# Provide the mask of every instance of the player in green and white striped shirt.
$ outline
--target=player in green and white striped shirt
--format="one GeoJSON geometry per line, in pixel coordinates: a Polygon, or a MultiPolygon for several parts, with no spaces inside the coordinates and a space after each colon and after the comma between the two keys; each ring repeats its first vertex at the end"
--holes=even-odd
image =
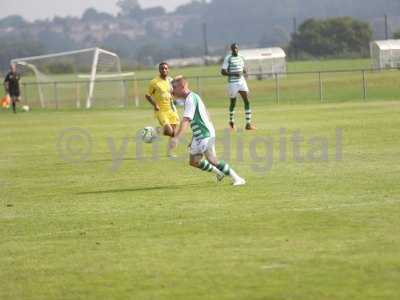
{"type": "Polygon", "coordinates": [[[255,130],[255,126],[252,125],[251,120],[251,110],[250,103],[248,97],[249,89],[246,81],[243,75],[246,74],[245,61],[243,57],[239,55],[238,45],[235,43],[231,45],[231,54],[226,56],[223,63],[221,70],[221,74],[228,77],[228,90],[230,101],[230,105],[229,109],[230,117],[229,125],[232,131],[235,129],[235,122],[234,117],[236,102],[236,98],[239,93],[244,101],[246,120],[245,130],[255,130]]]}
{"type": "Polygon", "coordinates": [[[190,165],[202,170],[215,173],[218,181],[222,180],[225,175],[231,176],[234,186],[245,184],[245,180],[238,175],[225,161],[218,161],[215,151],[215,130],[207,112],[204,104],[199,95],[189,90],[188,83],[182,76],[175,78],[172,82],[173,90],[173,94],[176,98],[185,100],[183,117],[176,135],[171,139],[171,143],[174,147],[178,144],[179,139],[186,131],[190,126],[192,130],[193,136],[190,148],[190,165]]]}

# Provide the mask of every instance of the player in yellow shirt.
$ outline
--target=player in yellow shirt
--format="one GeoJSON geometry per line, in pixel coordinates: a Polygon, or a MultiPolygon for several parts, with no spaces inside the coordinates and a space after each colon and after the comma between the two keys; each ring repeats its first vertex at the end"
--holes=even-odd
{"type": "MultiPolygon", "coordinates": [[[[172,88],[171,84],[172,78],[168,77],[169,71],[169,65],[165,62],[159,63],[159,75],[150,81],[147,94],[145,96],[147,100],[151,103],[154,109],[155,113],[155,117],[159,122],[162,128],[163,134],[171,138],[175,136],[177,124],[181,123],[173,101],[172,92],[172,88]]],[[[168,156],[174,156],[171,152],[172,148],[173,148],[169,142],[168,149],[168,156]]]]}

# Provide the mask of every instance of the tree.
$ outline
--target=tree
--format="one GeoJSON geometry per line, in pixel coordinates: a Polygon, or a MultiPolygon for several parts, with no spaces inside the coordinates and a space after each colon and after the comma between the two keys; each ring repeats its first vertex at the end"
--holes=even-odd
{"type": "Polygon", "coordinates": [[[13,27],[20,28],[28,24],[23,17],[22,17],[18,15],[11,15],[9,16],[4,18],[0,20],[0,27],[13,27]]]}
{"type": "Polygon", "coordinates": [[[290,40],[290,35],[285,28],[277,26],[275,26],[269,31],[264,33],[261,37],[258,43],[258,46],[262,48],[268,47],[272,47],[277,46],[282,47],[287,46],[290,40]]]}
{"type": "Polygon", "coordinates": [[[324,20],[308,19],[300,25],[298,32],[292,35],[292,40],[289,46],[289,54],[293,55],[295,51],[317,57],[332,56],[338,56],[355,55],[366,56],[369,52],[369,43],[372,38],[372,31],[368,23],[356,20],[349,17],[341,17],[339,18],[332,18],[324,20]]]}
{"type": "Polygon", "coordinates": [[[65,51],[72,50],[78,47],[74,41],[65,33],[61,32],[62,33],[54,32],[53,32],[49,30],[43,30],[38,34],[38,38],[41,42],[42,46],[44,46],[45,49],[50,52],[60,52],[65,51]]]}
{"type": "Polygon", "coordinates": [[[396,39],[400,39],[400,29],[396,31],[393,33],[393,38],[396,39]]]}
{"type": "Polygon", "coordinates": [[[200,15],[204,14],[207,8],[207,2],[204,0],[193,0],[189,3],[183,4],[177,7],[175,11],[175,14],[190,15],[188,14],[197,15],[195,14],[200,15]]]}
{"type": "Polygon", "coordinates": [[[119,56],[127,58],[132,58],[133,56],[133,50],[135,50],[136,44],[137,43],[131,40],[130,39],[130,38],[125,35],[116,33],[114,33],[105,38],[102,43],[101,46],[113,52],[117,52],[119,56]]]}
{"type": "Polygon", "coordinates": [[[93,8],[89,8],[85,10],[82,16],[82,21],[96,22],[103,21],[111,21],[115,18],[113,16],[107,13],[99,12],[95,9],[93,8]]]}
{"type": "Polygon", "coordinates": [[[142,10],[138,0],[118,0],[116,4],[120,9],[120,15],[123,16],[131,16],[137,14],[137,12],[142,10]]]}
{"type": "Polygon", "coordinates": [[[44,48],[42,44],[39,41],[31,39],[29,36],[15,37],[10,36],[0,37],[0,70],[7,70],[11,59],[22,57],[33,56],[43,54],[44,48]]]}

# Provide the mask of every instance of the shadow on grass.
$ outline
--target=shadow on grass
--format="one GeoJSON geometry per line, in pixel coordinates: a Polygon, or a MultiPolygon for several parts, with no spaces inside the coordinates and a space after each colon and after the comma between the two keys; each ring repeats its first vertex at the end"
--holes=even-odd
{"type": "MultiPolygon", "coordinates": [[[[72,163],[67,161],[63,161],[55,163],[55,165],[77,164],[83,164],[102,163],[110,163],[110,165],[115,162],[114,161],[111,157],[110,159],[92,159],[76,162],[78,163],[72,163]]],[[[127,158],[123,158],[122,162],[123,161],[148,161],[152,159],[152,157],[129,157],[127,158]]]]}
{"type": "Polygon", "coordinates": [[[100,194],[115,193],[136,192],[144,192],[155,191],[170,190],[174,190],[185,189],[193,187],[201,187],[201,185],[195,184],[189,184],[185,185],[177,185],[173,186],[169,185],[164,186],[142,187],[119,189],[102,190],[98,191],[94,191],[82,192],[76,193],[76,195],[83,195],[100,194]]]}

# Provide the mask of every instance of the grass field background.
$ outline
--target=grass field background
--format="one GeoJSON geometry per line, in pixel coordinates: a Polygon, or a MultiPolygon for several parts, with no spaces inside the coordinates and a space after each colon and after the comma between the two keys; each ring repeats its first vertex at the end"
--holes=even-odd
{"type": "MultiPolygon", "coordinates": [[[[249,80],[252,100],[264,104],[274,104],[278,102],[282,104],[294,104],[328,102],[364,101],[364,85],[362,69],[366,70],[370,69],[370,59],[354,59],[352,60],[328,60],[293,62],[288,63],[288,75],[279,79],[278,83],[273,79],[249,80]],[[279,90],[277,94],[277,85],[279,90]]],[[[111,81],[99,80],[96,84],[93,102],[93,108],[116,108],[122,106],[134,107],[137,100],[142,106],[147,104],[143,97],[147,91],[149,80],[157,74],[157,70],[138,70],[136,74],[136,81],[132,78],[126,77],[126,94],[124,96],[121,81],[111,81]]],[[[214,66],[179,68],[171,68],[171,77],[180,74],[190,78],[190,83],[193,89],[200,93],[209,105],[218,107],[226,104],[226,78],[220,75],[220,66],[214,66]]],[[[78,102],[81,108],[85,107],[89,84],[81,80],[73,83],[77,78],[72,75],[58,75],[49,79],[60,81],[56,83],[42,84],[46,108],[52,109],[57,108],[61,109],[76,108],[78,102]]],[[[400,74],[398,70],[388,70],[380,72],[365,71],[366,101],[392,100],[398,99],[400,92],[400,74]]],[[[34,108],[40,107],[38,88],[34,82],[36,78],[27,76],[23,80],[23,102],[34,108]]]]}
{"type": "MultiPolygon", "coordinates": [[[[134,142],[135,133],[145,125],[155,125],[149,108],[82,111],[78,110],[45,111],[35,109],[31,112],[14,115],[8,111],[0,111],[0,237],[0,299],[353,299],[399,299],[400,265],[400,189],[399,154],[400,102],[379,100],[362,103],[356,96],[353,102],[343,103],[265,105],[270,94],[264,89],[254,100],[253,113],[257,131],[231,133],[230,164],[249,182],[246,186],[234,188],[227,178],[217,185],[211,175],[189,167],[187,163],[185,144],[178,145],[179,160],[169,160],[164,156],[165,139],[161,140],[159,151],[152,151],[151,145],[144,145],[143,156],[135,154],[140,147],[134,142]],[[310,141],[317,137],[328,144],[328,161],[312,160],[309,153],[319,153],[310,141]],[[261,172],[254,169],[267,165],[266,150],[262,138],[273,139],[273,163],[269,171],[261,172]],[[304,162],[294,160],[291,138],[297,129],[304,138],[299,149],[304,162]],[[86,159],[74,163],[70,161],[86,151],[89,137],[91,142],[91,150],[86,159]],[[281,139],[287,142],[286,161],[281,160],[281,139]],[[117,161],[112,153],[124,153],[123,160],[117,161]],[[237,146],[243,144],[243,159],[238,155],[237,146]],[[342,131],[341,143],[337,143],[336,130],[342,131]],[[60,139],[71,144],[69,149],[60,139]],[[259,160],[254,160],[254,147],[259,160]],[[342,145],[338,159],[335,154],[342,145]]],[[[224,137],[227,120],[226,101],[217,94],[206,99],[219,136],[224,137]]],[[[339,99],[346,89],[332,82],[332,92],[339,99]]],[[[239,101],[237,117],[239,127],[243,128],[243,110],[239,101]]],[[[340,81],[347,87],[352,84],[344,78],[340,81]]],[[[217,143],[217,152],[222,153],[224,148],[217,143]]],[[[391,96],[399,88],[392,85],[391,96]]],[[[379,86],[380,93],[389,91],[379,86]]]]}

